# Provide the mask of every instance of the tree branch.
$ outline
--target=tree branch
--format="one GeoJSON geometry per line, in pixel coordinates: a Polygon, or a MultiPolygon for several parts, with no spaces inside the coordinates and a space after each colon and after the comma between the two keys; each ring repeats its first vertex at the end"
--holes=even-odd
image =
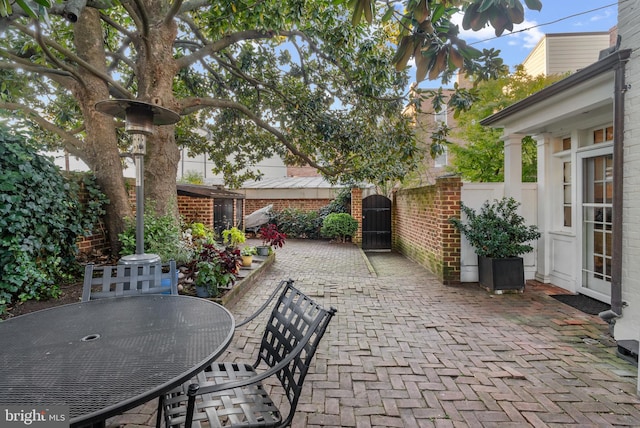
{"type": "Polygon", "coordinates": [[[44,119],[36,110],[32,109],[27,106],[17,103],[0,102],[0,109],[4,109],[14,111],[22,111],[27,119],[32,120],[45,130],[49,132],[53,133],[63,140],[65,148],[73,155],[81,158],[84,150],[84,142],[73,135],[73,134],[62,129],[58,126],[44,119]]]}
{"type": "Polygon", "coordinates": [[[311,166],[328,175],[331,175],[331,170],[325,166],[319,164],[297,148],[295,144],[288,139],[285,134],[262,119],[252,111],[242,104],[233,101],[210,98],[190,98],[182,100],[180,104],[181,115],[190,114],[202,109],[211,108],[226,108],[233,109],[243,114],[259,127],[270,133],[288,149],[293,154],[311,166]]]}
{"type": "Polygon", "coordinates": [[[207,56],[220,51],[225,48],[241,41],[261,39],[269,39],[274,37],[279,34],[273,31],[247,30],[227,35],[212,43],[207,44],[199,50],[190,55],[178,59],[177,62],[179,68],[185,68],[207,56]]]}
{"type": "Polygon", "coordinates": [[[174,0],[171,7],[164,20],[164,25],[168,25],[177,15],[179,13],[182,6],[183,2],[182,0],[174,0]]]}
{"type": "Polygon", "coordinates": [[[72,68],[63,63],[51,53],[41,31],[41,27],[39,22],[36,22],[36,33],[35,38],[38,44],[41,48],[48,59],[52,63],[60,69],[66,71],[73,76],[78,83],[84,87],[86,87],[86,83],[82,77],[72,68]]]}
{"type": "MultiPolygon", "coordinates": [[[[72,52],[63,47],[54,41],[46,37],[42,37],[42,41],[49,47],[54,49],[61,54],[67,59],[76,63],[98,77],[102,79],[113,87],[122,97],[129,98],[134,98],[134,96],[125,88],[115,81],[108,75],[98,70],[89,63],[83,60],[72,52]]],[[[26,27],[16,23],[12,23],[18,30],[31,37],[37,39],[36,35],[33,31],[26,27]]],[[[75,76],[75,72],[70,74],[75,76]]]]}

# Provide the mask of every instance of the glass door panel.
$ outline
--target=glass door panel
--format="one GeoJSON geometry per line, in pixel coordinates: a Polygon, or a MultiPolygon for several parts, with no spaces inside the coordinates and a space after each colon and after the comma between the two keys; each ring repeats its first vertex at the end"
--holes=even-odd
{"type": "Polygon", "coordinates": [[[585,158],[583,166],[584,170],[582,216],[583,214],[583,241],[582,288],[601,296],[610,298],[611,290],[612,231],[613,159],[612,154],[585,158]]]}

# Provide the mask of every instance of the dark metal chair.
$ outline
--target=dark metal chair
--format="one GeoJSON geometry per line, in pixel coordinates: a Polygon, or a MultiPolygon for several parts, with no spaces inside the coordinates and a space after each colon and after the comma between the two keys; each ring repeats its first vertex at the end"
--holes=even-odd
{"type": "Polygon", "coordinates": [[[330,321],[336,312],[334,308],[324,309],[292,285],[293,281],[289,280],[274,307],[264,333],[256,361],[253,365],[238,363],[214,362],[195,377],[160,398],[157,419],[157,428],[161,426],[163,413],[166,427],[182,426],[189,427],[201,427],[200,423],[207,421],[209,427],[283,427],[291,424],[311,360],[330,321]],[[290,404],[285,418],[262,386],[262,380],[276,376],[290,404]],[[267,365],[266,370],[259,372],[255,370],[263,362],[267,365]]]}
{"type": "Polygon", "coordinates": [[[251,315],[246,318],[242,321],[236,324],[235,329],[243,326],[247,324],[253,320],[258,316],[265,310],[275,297],[280,289],[285,285],[292,285],[294,281],[291,279],[286,280],[282,280],[276,287],[272,292],[265,302],[251,315]]]}
{"type": "Polygon", "coordinates": [[[92,263],[85,265],[82,300],[84,302],[95,299],[144,294],[178,294],[177,283],[177,272],[175,260],[166,264],[158,263],[139,265],[96,266],[92,263]]]}

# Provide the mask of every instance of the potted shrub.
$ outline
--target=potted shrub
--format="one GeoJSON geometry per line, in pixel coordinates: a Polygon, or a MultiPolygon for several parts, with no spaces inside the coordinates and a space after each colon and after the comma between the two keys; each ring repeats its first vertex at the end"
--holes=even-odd
{"type": "Polygon", "coordinates": [[[196,291],[197,297],[215,297],[219,294],[218,285],[218,278],[220,267],[218,263],[216,262],[201,261],[196,264],[196,268],[194,284],[196,291]]]}
{"type": "Polygon", "coordinates": [[[500,200],[486,201],[478,212],[471,208],[461,203],[461,211],[466,217],[465,223],[456,218],[449,219],[451,223],[460,231],[474,248],[478,258],[478,265],[479,283],[490,291],[499,292],[506,290],[513,290],[522,291],[524,287],[524,269],[522,255],[528,253],[534,248],[528,243],[541,237],[536,225],[527,226],[523,217],[516,212],[520,204],[515,199],[506,197],[500,200]]]}
{"type": "Polygon", "coordinates": [[[257,254],[257,250],[255,246],[244,246],[241,251],[242,263],[244,267],[251,267],[253,260],[253,256],[257,254]]]}
{"type": "Polygon", "coordinates": [[[277,227],[274,223],[270,223],[260,229],[259,233],[263,241],[263,245],[257,247],[257,251],[258,255],[268,255],[271,247],[275,248],[277,247],[281,248],[284,244],[286,239],[286,234],[279,232],[277,227]]]}
{"type": "Polygon", "coordinates": [[[246,238],[245,233],[241,230],[236,227],[232,227],[231,229],[226,229],[222,231],[223,243],[226,247],[237,248],[241,244],[245,242],[246,238]]]}
{"type": "Polygon", "coordinates": [[[197,259],[192,261],[189,266],[190,274],[194,281],[196,292],[199,297],[216,297],[219,293],[219,288],[226,288],[232,286],[236,279],[241,261],[240,251],[238,249],[220,248],[213,244],[203,244],[197,259]]]}

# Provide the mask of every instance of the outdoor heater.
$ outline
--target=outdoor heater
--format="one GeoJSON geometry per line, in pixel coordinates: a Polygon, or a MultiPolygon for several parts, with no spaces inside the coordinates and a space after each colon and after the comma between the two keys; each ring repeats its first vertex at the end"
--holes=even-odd
{"type": "Polygon", "coordinates": [[[144,254],[144,156],[146,152],[146,137],[153,134],[153,125],[168,125],[176,123],[180,118],[178,114],[168,109],[157,105],[139,101],[126,99],[103,100],[94,105],[97,111],[125,120],[125,131],[132,136],[133,147],[132,152],[136,173],[136,250],[135,254],[124,256],[120,259],[120,263],[135,265],[156,263],[160,260],[158,254],[144,254]]]}

